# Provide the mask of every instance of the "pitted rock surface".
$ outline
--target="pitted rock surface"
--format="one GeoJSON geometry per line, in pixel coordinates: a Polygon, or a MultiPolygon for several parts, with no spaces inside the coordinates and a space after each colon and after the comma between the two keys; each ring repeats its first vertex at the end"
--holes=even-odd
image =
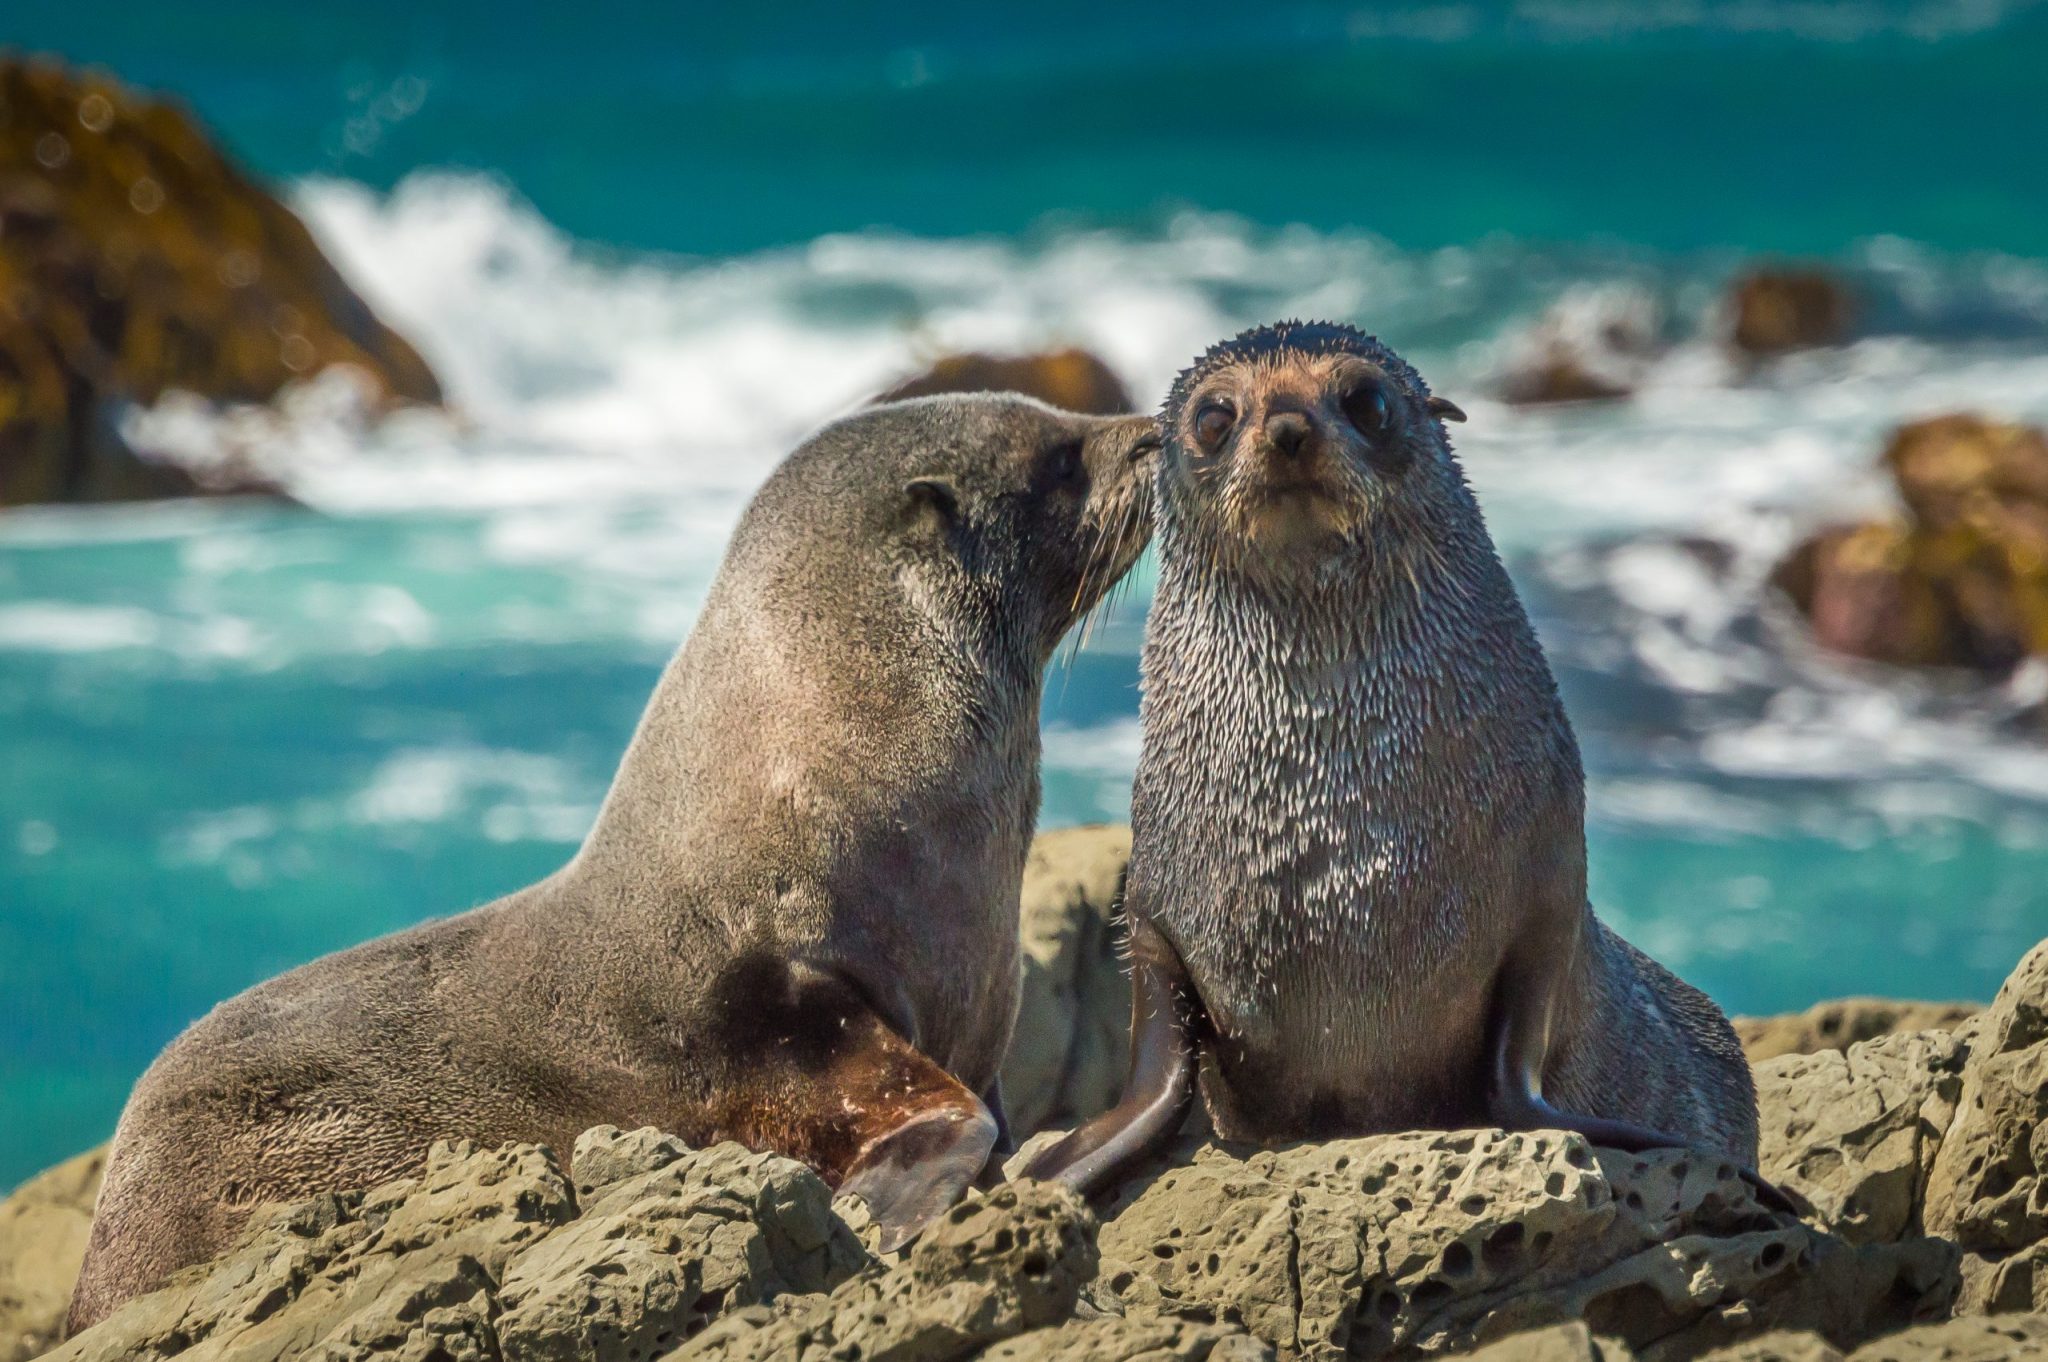
{"type": "Polygon", "coordinates": [[[1852,1244],[1888,1243],[1921,1232],[1920,1211],[1935,1157],[1957,1109],[1968,1048],[1963,1039],[1943,1030],[1885,1036],[1837,1051],[1782,1056],[1756,1066],[1761,1122],[1760,1173],[1811,1201],[1823,1224],[1852,1244]]]}
{"type": "Polygon", "coordinates": [[[827,1295],[785,1299],[775,1307],[738,1311],[673,1352],[672,1359],[717,1359],[728,1362],[826,1358],[934,1362],[975,1356],[990,1345],[1069,1320],[1097,1265],[1094,1217],[1076,1196],[1062,1188],[1036,1183],[1008,1184],[956,1206],[923,1234],[904,1261],[886,1269],[873,1268],[827,1295]]]}
{"type": "Polygon", "coordinates": [[[1184,1317],[1241,1326],[1288,1356],[1412,1357],[1468,1348],[1540,1326],[1577,1320],[1654,1358],[1681,1357],[1772,1327],[1810,1327],[1845,1346],[1946,1312],[1958,1281],[1954,1248],[1931,1240],[1858,1247],[1762,1209],[1733,1166],[1678,1150],[1633,1157],[1592,1149],[1576,1136],[1470,1131],[1406,1134],[1247,1152],[1212,1146],[1129,1193],[1102,1228],[1102,1286],[1132,1318],[1184,1317]]]}

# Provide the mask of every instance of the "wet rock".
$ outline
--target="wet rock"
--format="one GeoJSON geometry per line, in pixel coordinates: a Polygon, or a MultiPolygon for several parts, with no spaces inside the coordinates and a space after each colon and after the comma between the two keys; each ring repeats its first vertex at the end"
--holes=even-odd
{"type": "Polygon", "coordinates": [[[1892,1243],[1921,1232],[1920,1210],[1934,1160],[1960,1097],[1967,1044],[1948,1032],[1928,1031],[1884,1036],[1837,1051],[1779,1056],[1756,1066],[1760,1120],[1760,1170],[1765,1177],[1807,1198],[1825,1226],[1851,1244],[1892,1243]]]}
{"type": "Polygon", "coordinates": [[[1957,1285],[1956,1251],[1935,1240],[1858,1246],[1764,1211],[1732,1167],[1680,1150],[1633,1157],[1591,1149],[1575,1136],[1474,1131],[1397,1135],[1242,1153],[1215,1146],[1127,1193],[1103,1225],[1101,1286],[1135,1319],[1193,1316],[1241,1326],[1288,1356],[1404,1357],[1471,1347],[1534,1328],[1576,1320],[1653,1358],[1685,1356],[1774,1327],[1812,1329],[1842,1347],[1946,1312],[1957,1285]]]}
{"type": "Polygon", "coordinates": [[[0,1203],[0,1362],[20,1362],[40,1355],[57,1341],[88,1239],[93,1206],[105,1168],[105,1146],[75,1157],[30,1179],[0,1203]]]}
{"type": "Polygon", "coordinates": [[[1118,954],[1120,931],[1113,918],[1131,845],[1129,827],[1107,825],[1050,831],[1035,839],[1025,871],[1021,917],[1023,969],[1019,1017],[1012,1046],[1002,1071],[1003,1092],[1012,1126],[1019,1138],[1047,1126],[1070,1127],[1113,1105],[1120,1092],[1128,1054],[1129,982],[1118,954]]]}
{"type": "Polygon", "coordinates": [[[924,1233],[900,1265],[867,1271],[827,1295],[784,1299],[775,1307],[738,1311],[673,1352],[672,1358],[759,1362],[800,1357],[884,1359],[921,1362],[970,1357],[996,1343],[1067,1321],[1097,1266],[1094,1217],[1072,1192],[1042,1183],[1008,1184],[957,1206],[924,1233]]]}
{"type": "Polygon", "coordinates": [[[1035,354],[1001,355],[973,352],[944,356],[924,372],[900,383],[873,399],[880,402],[945,393],[974,392],[1016,392],[1036,397],[1056,407],[1087,414],[1114,415],[1135,411],[1131,395],[1117,376],[1099,357],[1077,347],[1035,354]]]}
{"type": "Polygon", "coordinates": [[[1902,426],[1882,454],[1907,512],[1904,519],[1824,530],[1795,549],[1775,570],[1772,581],[1810,621],[1817,641],[1834,650],[1893,664],[1954,666],[2002,674],[2026,658],[2048,653],[2048,437],[2038,430],[1968,415],[1951,415],[1902,426]]]}
{"type": "Polygon", "coordinates": [[[1862,997],[1826,1001],[1801,1012],[1762,1017],[1736,1017],[1731,1020],[1746,1056],[1755,1064],[1782,1055],[1844,1050],[1858,1042],[1892,1034],[1928,1030],[1950,1030],[1982,1010],[1978,1004],[1904,1001],[1862,997]]]}
{"type": "Polygon", "coordinates": [[[1842,344],[1850,339],[1857,311],[1854,297],[1846,283],[1821,270],[1805,268],[1757,268],[1733,280],[1728,290],[1729,343],[1738,353],[1762,359],[1802,349],[1842,344]]]}
{"type": "Polygon", "coordinates": [[[332,267],[298,218],[224,157],[183,109],[127,89],[104,75],[71,71],[52,62],[0,55],[0,506],[43,501],[120,500],[248,488],[232,467],[197,474],[139,456],[112,427],[123,402],[149,403],[175,389],[222,402],[261,402],[329,365],[352,365],[389,400],[435,402],[441,396],[434,376],[410,345],[384,325],[332,267]]]}

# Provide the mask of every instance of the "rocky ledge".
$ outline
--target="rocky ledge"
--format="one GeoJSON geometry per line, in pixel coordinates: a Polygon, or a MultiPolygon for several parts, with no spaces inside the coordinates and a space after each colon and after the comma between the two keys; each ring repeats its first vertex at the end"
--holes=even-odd
{"type": "MultiPolygon", "coordinates": [[[[1262,1150],[1194,1138],[1110,1203],[1091,1209],[1056,1187],[1021,1182],[971,1196],[902,1256],[876,1257],[860,1210],[797,1163],[728,1145],[694,1151],[655,1131],[587,1131],[564,1165],[546,1148],[440,1145],[418,1176],[260,1213],[235,1248],[56,1349],[56,1358],[772,1359],[1300,1358],[1687,1359],[2048,1358],[2048,1152],[2034,1136],[2048,1107],[2048,943],[2030,954],[1984,1013],[1857,1002],[1752,1027],[1752,1041],[1805,1047],[1758,1062],[1764,1172],[1812,1205],[1801,1219],[1765,1209],[1733,1167],[1683,1150],[1630,1157],[1557,1132],[1418,1132],[1262,1150]]],[[[1120,1059],[1108,1016],[1121,1005],[1108,916],[1128,839],[1120,828],[1051,833],[1035,850],[1025,904],[1027,1017],[1009,1076],[1035,1120],[1075,1120],[1108,1099],[1120,1059]]],[[[44,1346],[76,1258],[97,1167],[87,1160],[55,1169],[0,1206],[0,1360],[34,1355],[44,1346]]]]}

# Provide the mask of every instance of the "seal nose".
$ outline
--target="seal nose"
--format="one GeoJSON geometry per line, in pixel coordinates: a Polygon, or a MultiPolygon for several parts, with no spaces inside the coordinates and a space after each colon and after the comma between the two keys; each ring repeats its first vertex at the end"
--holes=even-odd
{"type": "Polygon", "coordinates": [[[1270,416],[1264,424],[1265,435],[1276,452],[1284,458],[1294,459],[1310,450],[1313,431],[1311,423],[1303,413],[1292,411],[1281,411],[1270,416]]]}

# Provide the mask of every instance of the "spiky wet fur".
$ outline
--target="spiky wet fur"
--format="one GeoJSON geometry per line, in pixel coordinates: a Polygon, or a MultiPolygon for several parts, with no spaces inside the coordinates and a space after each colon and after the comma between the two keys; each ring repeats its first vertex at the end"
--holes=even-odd
{"type": "Polygon", "coordinates": [[[1205,1060],[1203,1091],[1222,1134],[1260,1139],[1486,1123],[1486,1034],[1505,964],[1536,941],[1563,941],[1553,967],[1570,973],[1544,1073],[1546,1096],[1565,1109],[1662,1128],[1749,1165],[1757,1144],[1753,1083],[1730,1026],[1711,1002],[1608,932],[1586,904],[1582,763],[1548,666],[1418,375],[1378,341],[1342,326],[1290,323],[1249,332],[1210,350],[1176,382],[1161,417],[1167,445],[1159,470],[1159,577],[1143,651],[1143,748],[1132,802],[1135,844],[1127,891],[1131,914],[1153,920],[1182,955],[1218,1035],[1205,1060]],[[1191,400],[1219,381],[1259,382],[1288,366],[1321,365],[1340,354],[1375,365],[1401,393],[1408,467],[1391,477],[1357,466],[1333,474],[1347,501],[1327,518],[1342,530],[1316,551],[1270,553],[1246,532],[1251,516],[1227,468],[1204,470],[1189,427],[1191,400]]]}

